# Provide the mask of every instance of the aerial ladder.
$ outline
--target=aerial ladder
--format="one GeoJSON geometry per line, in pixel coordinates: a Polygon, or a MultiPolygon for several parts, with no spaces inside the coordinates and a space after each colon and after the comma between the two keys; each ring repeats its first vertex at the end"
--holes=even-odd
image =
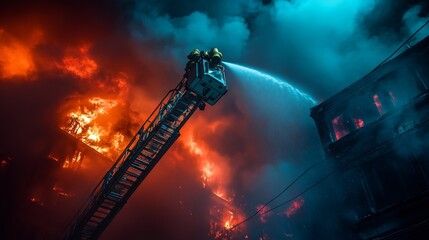
{"type": "Polygon", "coordinates": [[[204,110],[205,102],[213,106],[227,91],[223,66],[221,64],[222,54],[216,47],[209,52],[196,49],[189,54],[184,76],[176,88],[169,91],[129,143],[113,165],[107,172],[92,192],[89,197],[73,220],[66,234],[65,239],[97,239],[112,221],[140,184],[148,175],[162,157],[180,135],[180,130],[197,108],[204,110]]]}

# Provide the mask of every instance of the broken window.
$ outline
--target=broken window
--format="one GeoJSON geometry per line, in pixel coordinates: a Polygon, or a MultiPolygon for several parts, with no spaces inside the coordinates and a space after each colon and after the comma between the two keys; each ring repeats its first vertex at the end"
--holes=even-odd
{"type": "Polygon", "coordinates": [[[377,81],[379,82],[375,89],[375,93],[373,96],[373,101],[380,115],[381,116],[390,111],[394,109],[402,106],[421,93],[423,89],[419,86],[415,73],[414,73],[408,69],[403,69],[388,73],[377,81]]]}

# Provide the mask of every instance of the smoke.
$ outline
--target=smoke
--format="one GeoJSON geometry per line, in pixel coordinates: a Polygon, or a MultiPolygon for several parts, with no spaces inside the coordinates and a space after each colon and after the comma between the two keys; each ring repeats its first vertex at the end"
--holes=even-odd
{"type": "MultiPolygon", "coordinates": [[[[356,80],[374,67],[424,22],[428,14],[428,4],[424,1],[346,1],[336,0],[322,1],[302,0],[246,1],[190,1],[153,0],[116,3],[99,2],[47,3],[0,3],[0,108],[2,112],[0,152],[1,158],[10,157],[14,160],[9,175],[1,175],[2,186],[17,186],[5,188],[6,197],[0,205],[8,213],[2,216],[2,223],[14,215],[27,199],[33,185],[28,183],[43,175],[50,176],[50,167],[39,165],[49,152],[49,145],[56,140],[54,133],[65,117],[63,110],[69,100],[88,97],[120,98],[124,103],[123,108],[116,113],[118,120],[114,127],[129,137],[150,113],[166,91],[176,85],[182,76],[187,53],[196,48],[204,51],[217,46],[223,53],[226,61],[257,67],[282,78],[320,101],[324,100],[356,80]],[[98,66],[91,77],[80,77],[64,69],[65,57],[76,57],[78,63],[85,62],[78,51],[83,47],[87,48],[86,57],[98,66]],[[127,91],[120,87],[116,77],[121,75],[127,84],[127,91]],[[21,60],[14,65],[14,56],[21,60]]],[[[323,157],[315,127],[309,116],[309,106],[291,97],[288,92],[244,79],[227,70],[228,92],[217,105],[196,113],[182,131],[182,136],[147,179],[103,235],[106,240],[120,237],[139,238],[143,230],[149,239],[205,239],[207,232],[209,193],[200,185],[201,169],[200,157],[189,152],[189,137],[207,150],[209,160],[225,169],[225,185],[241,198],[244,211],[249,214],[259,205],[274,195],[298,173],[323,157]]],[[[328,219],[338,209],[333,197],[342,193],[329,187],[336,183],[329,182],[304,197],[304,206],[286,221],[278,215],[267,216],[267,225],[261,225],[256,218],[251,224],[251,237],[266,235],[273,238],[292,236],[299,239],[305,239],[342,234],[340,225],[333,227],[339,220],[328,219]],[[326,216],[326,225],[319,224],[321,216],[326,216]]],[[[291,196],[315,181],[326,169],[322,167],[298,185],[286,198],[291,196]]],[[[427,27],[416,38],[415,42],[428,34],[427,27]]],[[[21,222],[13,220],[8,226],[21,222]]],[[[52,182],[52,178],[39,181],[52,182]]]]}

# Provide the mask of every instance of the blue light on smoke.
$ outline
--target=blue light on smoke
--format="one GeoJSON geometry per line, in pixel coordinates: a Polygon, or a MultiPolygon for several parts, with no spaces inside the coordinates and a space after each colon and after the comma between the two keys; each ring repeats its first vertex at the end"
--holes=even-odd
{"type": "Polygon", "coordinates": [[[265,73],[258,70],[232,63],[227,62],[223,62],[223,65],[224,64],[228,67],[234,72],[244,77],[254,79],[263,80],[268,82],[281,88],[281,89],[285,89],[296,96],[304,99],[311,103],[313,106],[317,103],[309,94],[305,93],[292,85],[281,79],[276,78],[270,75],[265,73]]]}

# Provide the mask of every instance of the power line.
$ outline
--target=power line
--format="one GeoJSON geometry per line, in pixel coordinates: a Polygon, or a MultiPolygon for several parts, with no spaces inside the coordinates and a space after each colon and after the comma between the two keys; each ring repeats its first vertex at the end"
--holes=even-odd
{"type": "MultiPolygon", "coordinates": [[[[278,208],[290,202],[309,191],[315,187],[334,174],[338,170],[333,170],[328,174],[320,179],[300,193],[280,204],[273,207],[267,211],[261,212],[265,207],[279,197],[298,181],[302,177],[310,170],[324,161],[323,160],[316,163],[308,168],[295,179],[284,189],[278,194],[266,203],[254,213],[247,218],[241,222],[235,225],[231,228],[227,230],[227,232],[231,231],[241,225],[247,222],[253,218],[259,213],[263,215],[273,211],[278,208]]],[[[375,71],[377,69],[392,58],[395,54],[429,23],[429,20],[428,20],[417,30],[405,41],[390,55],[374,68],[371,72],[375,71]]]]}
{"type": "Polygon", "coordinates": [[[291,187],[302,177],[308,172],[315,167],[321,164],[321,163],[325,161],[323,160],[320,161],[312,165],[303,172],[296,178],[287,186],[279,193],[271,199],[261,207],[254,213],[241,222],[235,225],[231,228],[228,230],[230,231],[241,225],[246,222],[250,220],[263,210],[269,204],[275,200],[279,197],[291,187]]]}
{"type": "MultiPolygon", "coordinates": [[[[285,201],[280,204],[275,206],[268,210],[261,213],[259,214],[262,215],[263,215],[273,211],[278,208],[290,202],[309,191],[315,187],[320,184],[325,180],[334,174],[337,170],[338,169],[335,169],[328,174],[323,177],[317,181],[309,187],[304,190],[298,194],[291,198],[285,201]]],[[[245,220],[235,225],[231,228],[227,230],[226,229],[226,233],[231,231],[237,227],[252,219],[256,214],[253,215],[249,217],[245,220]]],[[[259,209],[258,214],[260,211],[259,209]]],[[[265,207],[261,208],[262,209],[265,207]]]]}
{"type": "Polygon", "coordinates": [[[391,58],[406,44],[419,32],[429,23],[429,20],[428,20],[404,42],[390,55],[384,60],[374,68],[371,72],[375,71],[377,69],[385,63],[391,58]]]}
{"type": "Polygon", "coordinates": [[[268,213],[290,202],[302,195],[304,194],[321,183],[336,172],[336,170],[334,170],[322,178],[320,179],[309,187],[300,193],[291,198],[286,201],[281,203],[281,204],[275,206],[268,210],[261,213],[261,215],[267,214],[268,213]]]}

